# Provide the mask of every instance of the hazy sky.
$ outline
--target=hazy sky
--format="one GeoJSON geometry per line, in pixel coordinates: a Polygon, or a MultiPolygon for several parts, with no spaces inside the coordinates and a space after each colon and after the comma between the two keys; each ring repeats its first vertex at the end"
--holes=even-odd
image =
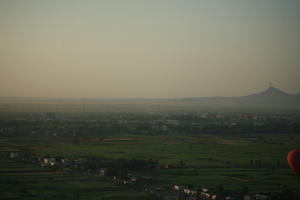
{"type": "Polygon", "coordinates": [[[210,96],[240,96],[266,89],[267,83],[271,81],[277,87],[291,93],[300,93],[300,0],[150,0],[24,0],[0,0],[0,96],[22,96],[63,98],[67,97],[92,98],[102,97],[114,98],[141,97],[150,98],[210,96]]]}

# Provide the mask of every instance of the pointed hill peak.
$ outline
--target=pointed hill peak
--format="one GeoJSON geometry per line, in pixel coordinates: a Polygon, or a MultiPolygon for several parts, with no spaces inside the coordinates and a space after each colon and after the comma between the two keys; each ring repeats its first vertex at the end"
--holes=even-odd
{"type": "Polygon", "coordinates": [[[279,89],[272,86],[270,86],[270,87],[266,89],[266,90],[261,93],[262,94],[277,95],[277,94],[282,95],[287,95],[289,94],[279,89]]]}
{"type": "Polygon", "coordinates": [[[289,98],[291,95],[279,89],[272,86],[270,86],[270,87],[263,91],[259,93],[254,94],[246,96],[244,97],[249,98],[247,97],[253,98],[270,99],[276,99],[289,98]]]}

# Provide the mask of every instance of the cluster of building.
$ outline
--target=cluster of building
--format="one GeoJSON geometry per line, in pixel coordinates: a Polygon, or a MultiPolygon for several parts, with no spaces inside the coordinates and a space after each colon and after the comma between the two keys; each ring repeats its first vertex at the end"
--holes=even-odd
{"type": "Polygon", "coordinates": [[[197,189],[199,190],[192,189],[187,186],[177,185],[172,185],[174,186],[170,189],[166,188],[146,188],[145,191],[150,194],[158,197],[165,200],[220,200],[218,199],[225,200],[232,200],[236,199],[243,200],[267,200],[268,196],[263,194],[243,195],[239,195],[239,197],[236,197],[236,195],[226,195],[222,194],[219,192],[212,189],[203,188],[197,189]]]}
{"type": "MultiPolygon", "coordinates": [[[[151,187],[149,183],[155,179],[152,177],[135,174],[127,172],[124,174],[120,174],[120,171],[115,171],[112,173],[107,167],[91,166],[88,158],[81,157],[81,158],[72,159],[60,156],[51,156],[35,157],[31,154],[23,151],[0,151],[0,157],[3,158],[12,159],[18,161],[27,162],[33,164],[38,164],[44,167],[48,167],[54,170],[62,170],[71,172],[74,171],[85,173],[91,175],[95,175],[116,182],[116,183],[136,187],[136,186],[144,188],[145,192],[151,195],[154,195],[160,198],[167,200],[215,200],[219,199],[228,200],[232,200],[236,199],[236,195],[223,195],[221,199],[220,196],[219,192],[215,189],[199,188],[201,189],[193,189],[192,187],[176,184],[170,188],[160,187],[151,187]]],[[[243,200],[267,200],[268,196],[265,194],[255,194],[251,195],[243,195],[243,200]]],[[[93,160],[101,160],[101,158],[94,157],[93,160]]]]}
{"type": "Polygon", "coordinates": [[[266,132],[295,133],[299,132],[300,128],[300,117],[296,114],[279,114],[273,113],[261,114],[237,113],[209,113],[159,114],[111,114],[96,116],[88,116],[84,118],[75,118],[57,117],[56,113],[49,112],[40,118],[29,119],[15,118],[4,121],[0,121],[1,125],[0,136],[29,135],[73,136],[76,135],[100,135],[109,133],[146,134],[152,134],[181,133],[185,134],[212,133],[231,133],[235,131],[243,132],[247,131],[259,133],[260,131],[266,133],[266,132]]]}

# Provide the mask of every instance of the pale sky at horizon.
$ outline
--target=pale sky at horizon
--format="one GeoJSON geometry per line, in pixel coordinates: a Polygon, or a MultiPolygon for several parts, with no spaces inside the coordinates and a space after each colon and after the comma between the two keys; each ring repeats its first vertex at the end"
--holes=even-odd
{"type": "Polygon", "coordinates": [[[268,82],[272,82],[274,86],[291,93],[300,93],[300,0],[294,0],[180,0],[58,0],[0,0],[0,96],[72,98],[169,98],[213,96],[240,96],[261,91],[268,87],[268,82]]]}

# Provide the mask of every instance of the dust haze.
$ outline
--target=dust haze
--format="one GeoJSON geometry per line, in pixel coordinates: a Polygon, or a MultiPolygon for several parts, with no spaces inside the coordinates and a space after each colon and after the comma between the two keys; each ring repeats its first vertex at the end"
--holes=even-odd
{"type": "Polygon", "coordinates": [[[264,90],[269,82],[281,89],[290,93],[299,93],[300,53],[300,3],[296,1],[237,1],[233,0],[224,2],[210,1],[125,1],[74,1],[68,0],[56,1],[46,1],[30,0],[26,1],[8,0],[0,0],[0,95],[7,97],[96,98],[170,98],[220,96],[241,96],[264,90]]]}

